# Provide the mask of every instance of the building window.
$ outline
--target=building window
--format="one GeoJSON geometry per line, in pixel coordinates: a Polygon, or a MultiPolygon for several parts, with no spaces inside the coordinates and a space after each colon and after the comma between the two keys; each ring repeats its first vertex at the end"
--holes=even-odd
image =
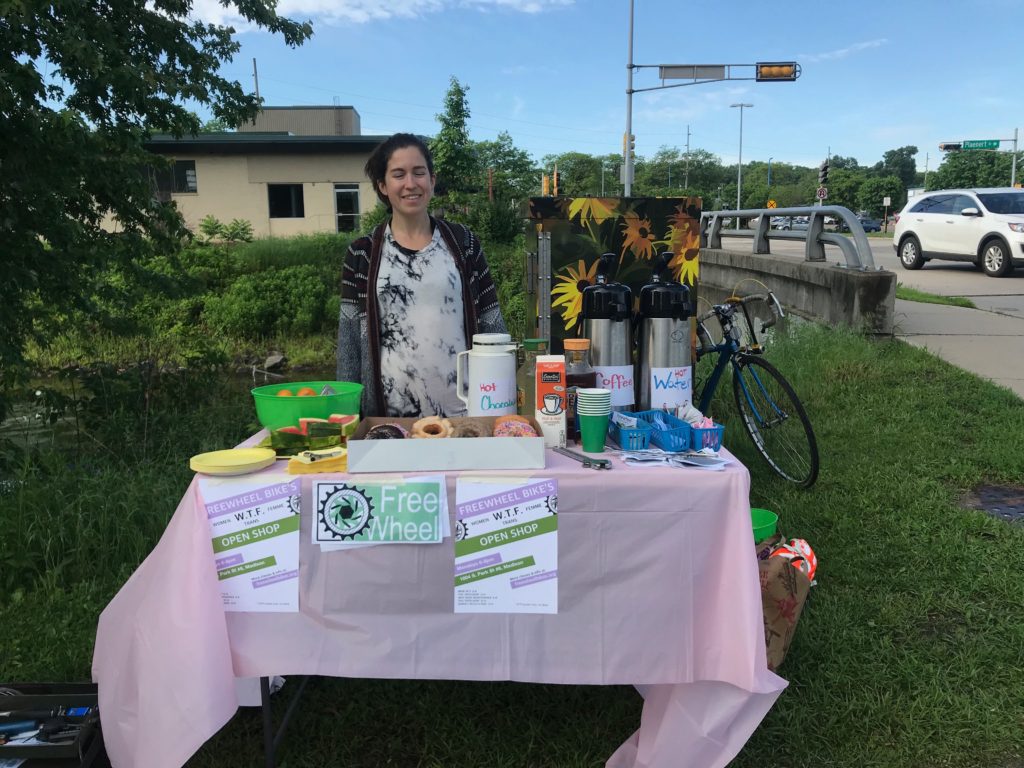
{"type": "Polygon", "coordinates": [[[359,185],[351,183],[338,183],[334,185],[337,219],[336,232],[354,232],[359,230],[359,185]]]}
{"type": "Polygon", "coordinates": [[[196,165],[194,160],[175,160],[172,165],[156,170],[156,184],[158,194],[162,193],[161,197],[165,199],[170,193],[198,193],[196,165]]]}
{"type": "Polygon", "coordinates": [[[269,218],[304,218],[303,184],[268,184],[269,218]]]}

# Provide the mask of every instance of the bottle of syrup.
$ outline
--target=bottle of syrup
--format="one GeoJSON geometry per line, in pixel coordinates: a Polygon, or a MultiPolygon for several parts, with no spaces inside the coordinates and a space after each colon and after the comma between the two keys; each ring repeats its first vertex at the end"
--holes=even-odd
{"type": "Polygon", "coordinates": [[[571,437],[578,445],[582,441],[576,413],[576,389],[581,388],[596,388],[596,370],[592,367],[590,357],[590,339],[582,339],[565,339],[563,343],[566,359],[566,423],[567,437],[571,437]]]}

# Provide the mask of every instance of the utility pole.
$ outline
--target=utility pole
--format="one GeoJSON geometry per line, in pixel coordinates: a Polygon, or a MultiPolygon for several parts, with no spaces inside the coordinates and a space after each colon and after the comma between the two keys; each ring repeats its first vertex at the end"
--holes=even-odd
{"type": "Polygon", "coordinates": [[[626,91],[627,99],[626,129],[624,145],[624,197],[630,197],[632,192],[633,170],[633,163],[631,142],[632,132],[632,104],[634,67],[633,62],[633,43],[634,1],[630,0],[629,19],[629,32],[627,74],[627,87],[626,91]]]}
{"type": "MultiPolygon", "coordinates": [[[[748,103],[734,103],[729,106],[740,109],[739,138],[739,153],[737,173],[737,203],[736,210],[742,209],[741,201],[742,181],[742,148],[743,126],[743,113],[744,109],[753,107],[755,105],[748,103]]],[[[739,216],[736,216],[736,229],[739,229],[739,216]]]]}
{"type": "Polygon", "coordinates": [[[1013,152],[1011,174],[1011,188],[1016,185],[1017,152],[1018,148],[1018,128],[1015,127],[1014,131],[1013,146],[1013,152]]]}
{"type": "Polygon", "coordinates": [[[259,93],[258,78],[256,58],[254,56],[253,60],[253,75],[254,79],[255,95],[258,100],[260,98],[259,93]]]}
{"type": "Polygon", "coordinates": [[[924,187],[927,192],[927,183],[929,168],[929,153],[926,152],[926,164],[924,178],[924,187]]]}
{"type": "Polygon", "coordinates": [[[687,125],[686,142],[686,157],[685,174],[684,189],[688,190],[689,186],[688,177],[689,172],[690,138],[691,134],[690,129],[690,124],[687,125]]]}

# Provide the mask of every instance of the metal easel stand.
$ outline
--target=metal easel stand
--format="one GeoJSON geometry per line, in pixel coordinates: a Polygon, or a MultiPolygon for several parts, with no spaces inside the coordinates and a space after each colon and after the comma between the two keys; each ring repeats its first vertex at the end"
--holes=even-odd
{"type": "Polygon", "coordinates": [[[276,732],[273,728],[270,695],[270,677],[260,677],[260,687],[263,727],[263,734],[265,757],[265,768],[276,768],[276,756],[291,718],[310,679],[310,675],[305,675],[292,697],[276,732]]]}

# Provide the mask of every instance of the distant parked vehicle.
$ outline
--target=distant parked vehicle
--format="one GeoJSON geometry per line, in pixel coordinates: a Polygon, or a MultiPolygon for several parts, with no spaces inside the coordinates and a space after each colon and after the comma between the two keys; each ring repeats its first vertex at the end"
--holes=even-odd
{"type": "Polygon", "coordinates": [[[896,219],[893,246],[903,267],[909,270],[920,269],[928,260],[937,259],[972,262],[990,277],[1001,277],[1010,273],[1015,266],[1024,266],[1024,190],[1012,187],[934,191],[911,198],[896,219]]]}
{"type": "Polygon", "coordinates": [[[865,233],[870,232],[881,232],[881,223],[880,221],[868,218],[859,218],[859,221],[865,233]]]}

